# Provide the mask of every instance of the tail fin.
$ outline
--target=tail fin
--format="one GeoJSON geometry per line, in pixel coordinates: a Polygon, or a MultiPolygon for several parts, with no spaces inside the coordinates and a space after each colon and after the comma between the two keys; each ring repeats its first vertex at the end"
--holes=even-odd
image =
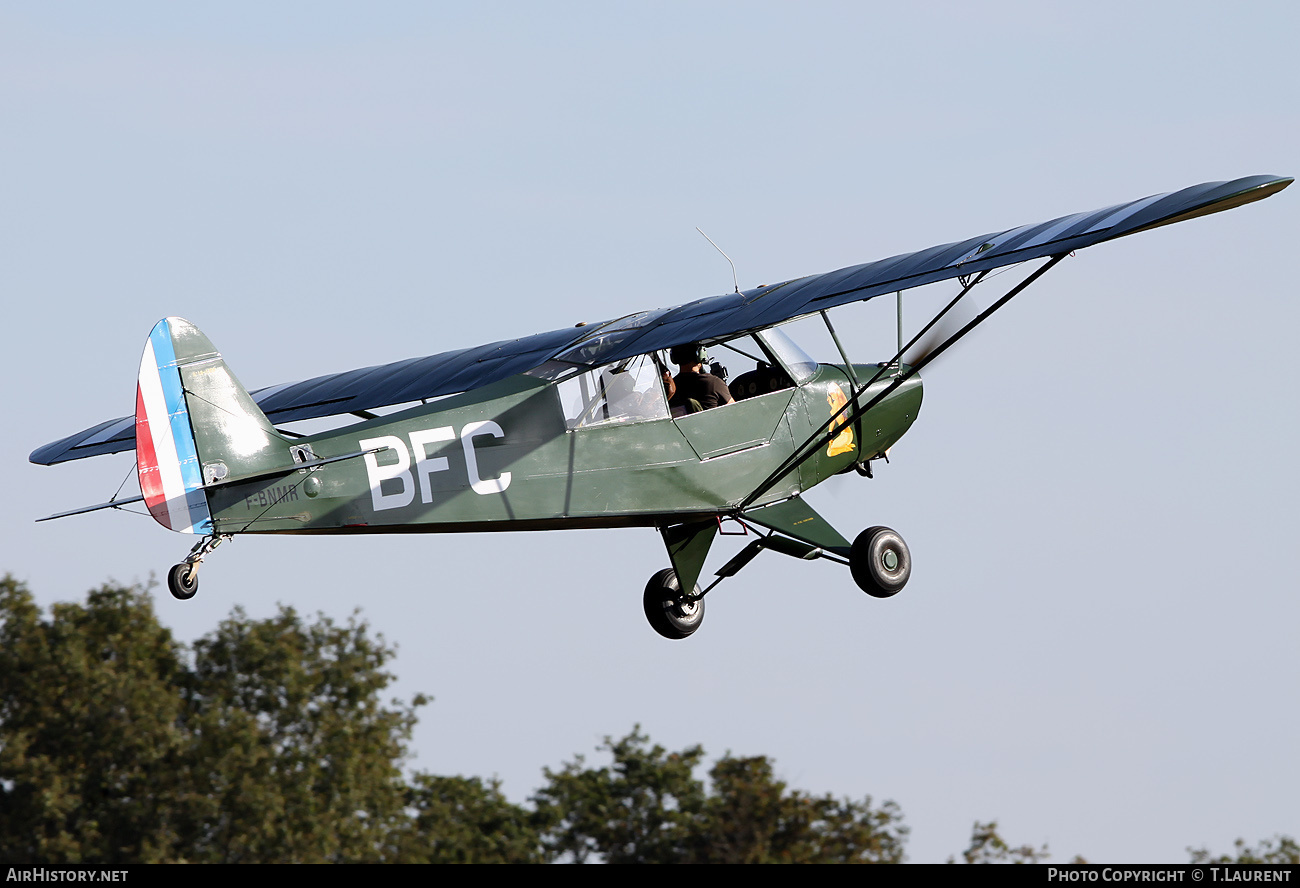
{"type": "Polygon", "coordinates": [[[192,324],[180,318],[165,318],[155,325],[146,344],[138,378],[136,417],[137,466],[141,490],[151,514],[162,525],[178,532],[207,534],[213,531],[204,485],[224,478],[292,465],[288,440],[279,434],[231,372],[211,342],[192,324]]]}

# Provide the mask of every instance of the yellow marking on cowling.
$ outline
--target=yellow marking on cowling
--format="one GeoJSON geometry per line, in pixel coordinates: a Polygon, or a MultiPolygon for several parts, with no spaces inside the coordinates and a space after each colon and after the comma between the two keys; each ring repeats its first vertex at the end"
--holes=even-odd
{"type": "MultiPolygon", "coordinates": [[[[854,448],[853,432],[851,426],[847,424],[842,426],[838,434],[831,441],[828,447],[827,456],[832,457],[840,454],[853,452],[854,448]]],[[[833,385],[828,389],[827,400],[830,407],[831,416],[835,416],[848,402],[847,396],[838,385],[833,385]]]]}

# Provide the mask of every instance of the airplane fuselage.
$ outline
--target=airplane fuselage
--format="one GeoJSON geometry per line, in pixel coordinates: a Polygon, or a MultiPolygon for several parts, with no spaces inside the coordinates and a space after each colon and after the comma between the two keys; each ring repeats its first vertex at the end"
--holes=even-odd
{"type": "MultiPolygon", "coordinates": [[[[847,401],[852,389],[844,367],[824,363],[808,382],[686,416],[603,422],[574,427],[566,420],[558,383],[522,374],[487,387],[303,439],[318,459],[386,447],[359,458],[209,491],[215,533],[280,533],[433,532],[649,526],[727,513],[847,401]]],[[[858,462],[880,455],[907,431],[919,411],[923,386],[915,376],[754,502],[756,506],[794,496],[858,462]]],[[[870,379],[876,366],[855,366],[858,379],[870,379]]],[[[892,381],[892,373],[874,385],[863,401],[892,381]]]]}

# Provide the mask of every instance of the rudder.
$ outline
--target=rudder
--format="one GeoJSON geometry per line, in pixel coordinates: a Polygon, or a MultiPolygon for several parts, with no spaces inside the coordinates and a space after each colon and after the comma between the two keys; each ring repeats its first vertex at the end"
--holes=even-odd
{"type": "Polygon", "coordinates": [[[142,494],[152,516],[162,525],[177,532],[211,534],[212,522],[204,484],[293,464],[286,439],[278,433],[226,365],[219,352],[199,329],[184,319],[172,317],[161,320],[152,328],[141,362],[137,388],[136,421],[137,466],[142,494]]]}

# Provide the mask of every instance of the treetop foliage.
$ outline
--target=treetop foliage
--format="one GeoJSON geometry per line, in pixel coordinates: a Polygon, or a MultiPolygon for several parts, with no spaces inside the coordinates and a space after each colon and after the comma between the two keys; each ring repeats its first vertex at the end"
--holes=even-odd
{"type": "Polygon", "coordinates": [[[771,761],[765,756],[742,758],[725,755],[710,768],[708,786],[694,775],[705,754],[699,745],[670,753],[636,729],[622,740],[607,739],[601,748],[612,756],[612,767],[589,768],[581,755],[558,771],[545,770],[547,785],[532,798],[537,810],[547,824],[544,844],[554,859],[578,861],[601,860],[611,863],[800,863],[823,862],[880,863],[901,862],[907,830],[898,807],[892,801],[874,809],[869,796],[860,801],[811,796],[790,789],[775,777],[771,761]]]}
{"type": "MultiPolygon", "coordinates": [[[[147,589],[104,585],[80,603],[58,603],[44,616],[23,584],[6,575],[0,582],[0,858],[15,864],[173,862],[380,862],[891,863],[902,862],[908,830],[896,803],[812,795],[785,785],[768,756],[722,756],[699,778],[706,756],[700,745],[670,752],[636,728],[622,739],[607,738],[598,751],[610,763],[593,767],[580,755],[556,770],[544,769],[545,783],[524,806],[509,802],[496,781],[404,772],[417,709],[427,698],[383,701],[395,677],[387,670],[396,652],[355,614],[341,624],[320,613],[309,621],[287,606],[268,619],[252,620],[239,608],[191,647],[177,642],[157,618],[147,589]]],[[[1008,846],[993,823],[976,823],[963,860],[969,863],[1034,863],[1047,859],[1047,847],[1008,846]]],[[[1193,862],[1297,863],[1300,851],[1293,839],[1281,835],[1252,848],[1238,840],[1235,858],[1189,848],[1193,862]]]]}
{"type": "MultiPolygon", "coordinates": [[[[970,846],[962,853],[962,861],[966,864],[1032,864],[1045,862],[1050,856],[1047,846],[1036,848],[1030,845],[1011,847],[999,835],[996,822],[981,823],[977,822],[973,825],[970,846]]],[[[950,857],[947,862],[951,864],[957,862],[955,858],[950,857]]],[[[1076,859],[1077,864],[1085,861],[1076,859]]]]}
{"type": "Polygon", "coordinates": [[[1235,843],[1235,855],[1226,854],[1215,857],[1205,848],[1196,849],[1188,848],[1192,864],[1300,864],[1300,845],[1292,837],[1279,835],[1271,839],[1265,839],[1256,847],[1249,847],[1244,840],[1239,838],[1235,843]]]}
{"type": "Polygon", "coordinates": [[[44,620],[26,588],[7,576],[0,584],[0,856],[13,862],[324,861],[385,859],[392,831],[403,822],[406,785],[401,771],[415,719],[414,706],[379,701],[393,677],[384,668],[395,652],[354,616],[343,626],[322,615],[308,624],[290,607],[268,620],[251,621],[239,610],[189,650],[156,620],[150,595],[140,588],[101,587],[82,604],[56,604],[44,620]]]}

